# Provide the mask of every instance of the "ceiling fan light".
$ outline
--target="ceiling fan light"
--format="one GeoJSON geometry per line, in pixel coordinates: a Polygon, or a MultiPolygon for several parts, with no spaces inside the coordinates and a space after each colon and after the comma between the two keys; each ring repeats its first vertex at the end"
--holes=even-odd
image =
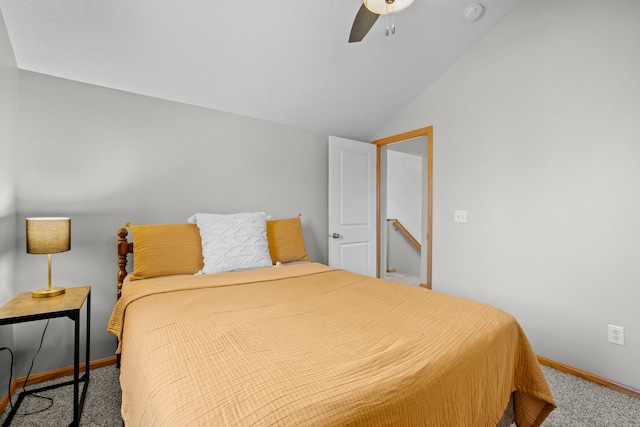
{"type": "Polygon", "coordinates": [[[398,12],[406,8],[413,3],[413,0],[395,0],[392,4],[388,4],[385,0],[364,0],[364,4],[368,10],[379,15],[390,14],[398,12]]]}

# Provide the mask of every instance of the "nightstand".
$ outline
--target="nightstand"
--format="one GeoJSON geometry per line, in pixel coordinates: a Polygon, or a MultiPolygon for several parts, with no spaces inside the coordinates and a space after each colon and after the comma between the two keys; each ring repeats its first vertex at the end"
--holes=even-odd
{"type": "Polygon", "coordinates": [[[62,317],[69,317],[74,323],[74,371],[73,380],[62,383],[21,392],[16,403],[2,426],[9,426],[25,396],[51,389],[69,385],[73,385],[74,406],[73,413],[73,421],[69,426],[79,426],[80,419],[89,381],[90,351],[90,322],[91,300],[91,286],[66,288],[65,294],[48,298],[32,298],[32,292],[22,292],[0,309],[0,325],[21,323],[38,320],[62,317]],[[80,311],[86,300],[86,338],[85,347],[86,355],[84,376],[80,377],[80,311]],[[80,396],[80,382],[85,383],[80,396]]]}

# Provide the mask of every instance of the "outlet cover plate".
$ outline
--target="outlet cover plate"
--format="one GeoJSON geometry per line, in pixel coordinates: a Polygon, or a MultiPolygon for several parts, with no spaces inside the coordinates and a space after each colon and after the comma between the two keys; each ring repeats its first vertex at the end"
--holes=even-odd
{"type": "Polygon", "coordinates": [[[619,345],[624,345],[624,327],[608,324],[608,342],[619,345]]]}

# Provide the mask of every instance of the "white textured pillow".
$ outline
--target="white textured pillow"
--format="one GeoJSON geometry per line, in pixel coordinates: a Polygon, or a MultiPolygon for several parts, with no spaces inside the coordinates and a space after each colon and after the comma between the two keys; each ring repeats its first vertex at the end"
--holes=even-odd
{"type": "Polygon", "coordinates": [[[199,273],[209,274],[244,269],[266,267],[272,267],[266,231],[267,214],[262,212],[223,215],[215,214],[198,213],[189,218],[187,222],[194,224],[199,228],[202,243],[202,252],[204,260],[204,267],[199,273]]]}

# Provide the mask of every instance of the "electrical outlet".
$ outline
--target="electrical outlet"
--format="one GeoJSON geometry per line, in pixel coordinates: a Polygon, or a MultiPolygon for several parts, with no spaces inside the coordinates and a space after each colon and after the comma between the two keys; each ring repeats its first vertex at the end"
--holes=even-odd
{"type": "Polygon", "coordinates": [[[608,342],[619,345],[624,345],[624,327],[612,325],[610,323],[608,326],[608,342]]]}

